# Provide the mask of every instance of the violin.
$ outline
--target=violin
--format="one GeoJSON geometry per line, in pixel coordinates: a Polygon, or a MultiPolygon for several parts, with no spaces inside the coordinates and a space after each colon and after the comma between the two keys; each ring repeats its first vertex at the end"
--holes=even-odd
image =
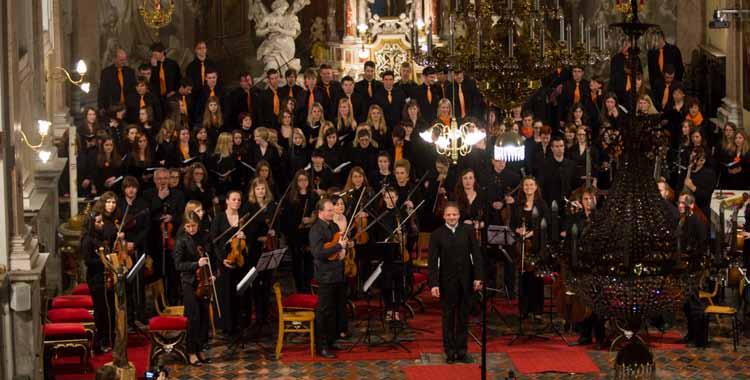
{"type": "Polygon", "coordinates": [[[244,238],[240,238],[236,236],[231,239],[231,250],[225,259],[237,267],[243,267],[245,263],[244,252],[246,252],[246,242],[244,238]]]}
{"type": "MultiPolygon", "coordinates": [[[[118,260],[120,264],[125,266],[129,271],[133,266],[133,261],[131,255],[127,248],[127,244],[124,238],[116,238],[112,251],[117,253],[118,260]]],[[[117,219],[114,224],[118,227],[117,236],[121,233],[125,223],[119,224],[117,219]]],[[[126,209],[124,215],[126,216],[128,211],[129,205],[126,209]]]]}
{"type": "MultiPolygon", "coordinates": [[[[196,270],[196,276],[198,283],[195,290],[195,294],[198,298],[206,300],[210,299],[211,295],[210,288],[211,284],[211,280],[212,274],[208,265],[204,266],[199,266],[196,270]]],[[[200,258],[206,257],[205,249],[201,246],[197,246],[197,250],[200,258]]]]}
{"type": "MultiPolygon", "coordinates": [[[[173,250],[175,245],[175,241],[173,237],[174,235],[174,226],[172,222],[162,221],[160,227],[162,235],[162,244],[164,249],[173,250]]],[[[166,204],[162,208],[162,215],[168,215],[166,204]]]]}
{"type": "Polygon", "coordinates": [[[107,258],[109,254],[108,249],[109,244],[105,241],[103,246],[100,246],[98,250],[98,254],[105,268],[104,273],[104,281],[106,289],[112,289],[114,286],[116,277],[114,272],[112,270],[108,259],[107,258]]]}
{"type": "Polygon", "coordinates": [[[361,233],[356,234],[355,243],[359,245],[363,245],[369,243],[369,236],[366,231],[368,225],[367,216],[363,215],[364,216],[357,216],[354,221],[355,225],[354,228],[358,231],[364,231],[361,233]]]}
{"type": "Polygon", "coordinates": [[[447,194],[445,193],[440,193],[439,190],[443,187],[445,178],[441,178],[438,184],[436,197],[435,202],[433,206],[433,214],[438,218],[442,218],[444,211],[448,201],[447,194]]]}
{"type": "Polygon", "coordinates": [[[346,249],[346,254],[344,260],[344,275],[348,278],[353,278],[357,276],[358,270],[356,262],[356,251],[354,247],[346,249]]]}

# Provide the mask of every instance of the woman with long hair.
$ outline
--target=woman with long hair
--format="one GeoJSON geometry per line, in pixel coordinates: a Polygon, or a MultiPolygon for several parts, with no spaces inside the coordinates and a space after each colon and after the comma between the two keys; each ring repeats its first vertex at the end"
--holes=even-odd
{"type": "Polygon", "coordinates": [[[325,138],[326,134],[330,131],[335,131],[336,129],[333,123],[329,121],[325,121],[318,130],[318,134],[316,138],[316,142],[314,143],[315,149],[320,148],[324,146],[326,142],[325,143],[325,138]]]}
{"type": "Polygon", "coordinates": [[[316,102],[312,106],[308,112],[306,120],[302,123],[301,128],[305,134],[309,138],[308,140],[309,144],[316,144],[318,136],[321,134],[320,130],[326,121],[324,117],[324,109],[321,104],[316,102]]]}
{"type": "Polygon", "coordinates": [[[208,162],[208,159],[213,152],[213,142],[209,141],[208,130],[200,124],[194,129],[193,134],[193,140],[195,143],[195,152],[199,158],[197,159],[204,164],[208,162]]]}
{"type": "Polygon", "coordinates": [[[336,129],[338,134],[342,137],[341,144],[347,146],[351,144],[355,137],[355,132],[357,128],[357,124],[354,118],[350,105],[349,99],[345,97],[338,100],[338,107],[336,123],[336,129]]]}
{"type": "Polygon", "coordinates": [[[600,116],[600,124],[608,123],[611,125],[616,127],[619,119],[621,115],[621,112],[616,94],[612,93],[608,93],[605,97],[603,102],[604,106],[602,109],[600,116]]]}
{"type": "Polygon", "coordinates": [[[210,210],[213,205],[213,200],[214,196],[212,187],[208,182],[208,173],[206,167],[200,162],[195,162],[188,167],[183,178],[183,193],[184,191],[186,201],[193,200],[199,201],[203,206],[204,210],[210,210]]]}
{"type": "MultiPolygon", "coordinates": [[[[182,288],[185,315],[188,319],[187,338],[187,346],[188,360],[191,365],[199,366],[203,363],[211,363],[210,359],[204,356],[201,349],[208,343],[209,319],[209,311],[210,305],[207,297],[203,298],[196,295],[196,285],[200,280],[196,278],[196,269],[208,266],[212,256],[213,250],[210,244],[210,237],[200,228],[201,218],[195,213],[184,215],[182,227],[177,235],[173,256],[174,260],[175,270],[180,273],[182,288]]],[[[214,282],[213,272],[209,281],[214,282]]]]}
{"type": "Polygon", "coordinates": [[[748,134],[743,130],[737,130],[734,136],[734,156],[727,170],[727,177],[726,188],[730,189],[745,190],[750,189],[750,141],[748,141],[748,134]]]}
{"type": "Polygon", "coordinates": [[[481,244],[482,238],[484,235],[485,220],[487,216],[484,212],[488,205],[485,193],[479,190],[476,180],[474,170],[470,168],[463,170],[455,186],[453,197],[459,207],[460,215],[460,221],[473,227],[480,239],[477,241],[481,244]]]}
{"type": "Polygon", "coordinates": [[[94,177],[94,185],[98,193],[109,191],[118,191],[119,187],[115,185],[119,183],[118,179],[122,174],[122,161],[115,145],[113,137],[106,137],[99,146],[96,161],[97,170],[94,177]]]}
{"type": "Polygon", "coordinates": [[[136,136],[136,145],[134,145],[125,162],[126,172],[130,175],[137,178],[141,182],[142,188],[148,188],[153,182],[153,171],[147,171],[146,169],[152,167],[155,162],[153,156],[154,156],[148,137],[144,134],[139,132],[136,136]]]}
{"type": "Polygon", "coordinates": [[[592,149],[590,133],[586,126],[578,126],[576,129],[575,142],[569,151],[566,151],[568,158],[574,162],[576,167],[574,177],[571,184],[573,189],[580,187],[586,180],[586,163],[588,154],[591,165],[591,171],[592,181],[597,175],[597,170],[599,163],[598,149],[592,149]]]}
{"type": "Polygon", "coordinates": [[[295,172],[309,165],[311,152],[308,145],[303,131],[298,128],[294,128],[291,140],[291,147],[285,151],[285,156],[284,160],[288,163],[290,170],[295,172]]]}
{"type": "Polygon", "coordinates": [[[404,106],[402,114],[402,121],[406,121],[412,126],[413,130],[418,133],[422,131],[428,127],[427,123],[422,117],[418,102],[414,99],[410,99],[404,106]]]}
{"type": "Polygon", "coordinates": [[[378,149],[377,142],[372,140],[371,133],[368,126],[366,124],[358,126],[358,128],[352,146],[346,154],[346,160],[351,162],[351,166],[359,166],[368,174],[372,173],[377,170],[377,159],[378,149]]]}
{"type": "MultiPolygon", "coordinates": [[[[229,260],[229,255],[233,249],[232,244],[225,243],[236,237],[235,247],[239,247],[239,241],[244,240],[247,245],[247,228],[240,230],[242,222],[242,193],[238,190],[231,190],[226,193],[225,199],[226,209],[222,212],[218,212],[212,223],[210,236],[216,238],[223,234],[222,238],[213,243],[213,249],[216,256],[218,274],[217,289],[219,297],[218,301],[222,307],[222,314],[218,324],[223,333],[228,336],[238,333],[239,329],[249,324],[245,303],[241,300],[247,297],[240,297],[236,291],[236,286],[243,276],[251,267],[246,259],[242,267],[235,261],[229,260]]],[[[244,257],[248,256],[247,251],[239,253],[244,257]]]]}
{"type": "Polygon", "coordinates": [[[257,127],[254,132],[254,140],[255,144],[252,145],[250,152],[250,164],[256,166],[261,161],[267,161],[272,167],[278,167],[280,160],[280,154],[276,146],[272,145],[270,139],[270,132],[268,128],[262,127],[257,127]]]}
{"type": "Polygon", "coordinates": [[[138,125],[141,131],[146,134],[151,141],[155,140],[157,130],[154,127],[154,112],[152,106],[147,106],[139,109],[138,120],[138,125]]]}
{"type": "Polygon", "coordinates": [[[218,137],[213,155],[210,157],[208,166],[210,173],[209,178],[214,185],[216,194],[227,194],[230,188],[237,188],[233,186],[236,168],[236,161],[232,151],[232,134],[223,131],[218,137]]]}
{"type": "Polygon", "coordinates": [[[224,121],[219,98],[214,96],[209,96],[206,102],[206,105],[203,111],[203,115],[201,125],[207,128],[210,141],[215,141],[219,133],[224,132],[224,121]]]}
{"type": "MultiPolygon", "coordinates": [[[[542,228],[542,221],[551,221],[550,213],[546,203],[541,196],[537,182],[533,177],[525,177],[521,184],[521,191],[512,206],[511,211],[510,227],[518,237],[517,242],[517,262],[523,270],[519,287],[519,300],[521,308],[521,317],[526,318],[530,312],[537,315],[543,313],[544,289],[542,277],[537,276],[535,268],[532,264],[534,258],[538,256],[548,237],[557,234],[549,228],[542,228]]],[[[546,222],[548,227],[552,225],[546,222]]]]}
{"type": "Polygon", "coordinates": [[[582,126],[589,125],[588,118],[585,112],[584,106],[580,103],[577,103],[572,106],[568,115],[568,123],[576,125],[578,127],[582,126]]]}
{"type": "Polygon", "coordinates": [[[714,154],[714,160],[719,164],[717,169],[721,175],[719,186],[723,188],[730,188],[732,187],[727,187],[729,183],[729,169],[735,162],[736,156],[736,150],[735,139],[737,128],[735,124],[731,122],[724,123],[724,125],[720,142],[716,148],[714,154]]]}
{"type": "Polygon", "coordinates": [[[257,163],[256,168],[256,173],[255,177],[260,178],[266,181],[268,185],[270,191],[274,198],[279,196],[279,187],[274,179],[274,175],[271,164],[263,159],[257,163]]]}
{"type": "Polygon", "coordinates": [[[186,127],[180,127],[177,131],[177,139],[176,146],[178,155],[177,160],[174,164],[179,167],[184,167],[189,164],[197,155],[195,144],[192,138],[190,129],[186,127]]]}
{"type": "MultiPolygon", "coordinates": [[[[250,258],[246,262],[249,268],[256,266],[264,245],[269,237],[278,238],[276,233],[279,220],[273,221],[273,226],[269,225],[277,207],[267,181],[257,177],[251,181],[248,191],[247,201],[243,209],[243,214],[253,215],[259,210],[263,209],[255,220],[248,225],[247,234],[247,245],[250,258]]],[[[255,309],[256,323],[264,323],[269,315],[269,301],[272,277],[271,271],[265,271],[258,275],[251,290],[252,304],[247,310],[255,309]]],[[[247,321],[253,314],[250,310],[247,321]]]]}
{"type": "MultiPolygon", "coordinates": [[[[327,128],[324,137],[324,144],[319,148],[323,153],[326,164],[333,170],[339,166],[343,161],[344,156],[342,147],[339,144],[338,132],[334,128],[327,128]]],[[[344,169],[348,171],[348,168],[344,169]]]]}
{"type": "Polygon", "coordinates": [[[91,138],[87,136],[95,136],[100,129],[102,129],[99,122],[97,112],[94,108],[90,107],[86,107],[83,113],[84,117],[82,121],[77,128],[76,131],[78,135],[78,146],[85,146],[85,141],[89,138],[91,138]]]}
{"type": "Polygon", "coordinates": [[[279,116],[279,144],[286,150],[288,150],[292,144],[292,139],[294,131],[293,117],[293,113],[286,110],[282,110],[279,116]]]}
{"type": "Polygon", "coordinates": [[[373,141],[374,139],[383,148],[385,148],[391,144],[388,127],[381,107],[375,104],[370,106],[367,116],[366,124],[370,126],[373,141]]]}
{"type": "Polygon", "coordinates": [[[312,276],[314,272],[312,255],[309,250],[308,236],[310,228],[315,219],[315,208],[319,197],[312,190],[309,174],[303,170],[298,170],[292,177],[293,182],[283,208],[285,212],[281,215],[282,229],[286,236],[292,259],[292,270],[296,289],[298,293],[310,293],[312,276]]]}
{"type": "Polygon", "coordinates": [[[241,112],[238,117],[240,127],[239,131],[240,131],[242,135],[242,139],[245,140],[252,139],[253,135],[253,118],[251,114],[246,112],[241,112]]]}
{"type": "Polygon", "coordinates": [[[637,106],[637,114],[644,115],[654,115],[659,113],[655,107],[652,100],[650,96],[646,94],[639,95],[637,106]]]}
{"type": "Polygon", "coordinates": [[[155,150],[155,161],[159,163],[162,166],[170,168],[170,167],[174,167],[178,159],[177,146],[176,148],[175,140],[177,135],[174,122],[170,119],[166,119],[162,124],[162,126],[159,131],[156,139],[155,150]]]}

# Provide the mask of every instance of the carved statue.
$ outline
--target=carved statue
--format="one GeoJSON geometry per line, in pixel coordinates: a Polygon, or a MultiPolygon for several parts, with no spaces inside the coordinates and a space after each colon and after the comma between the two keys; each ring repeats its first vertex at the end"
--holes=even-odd
{"type": "Polygon", "coordinates": [[[290,8],[288,0],[275,0],[272,4],[270,12],[260,0],[250,0],[250,7],[248,18],[256,22],[256,34],[261,37],[265,37],[257,51],[257,58],[263,61],[265,66],[264,71],[273,68],[283,71],[288,68],[300,69],[299,59],[295,58],[295,39],[301,32],[301,26],[296,14],[303,8],[310,4],[310,0],[295,0],[290,8]]]}
{"type": "Polygon", "coordinates": [[[319,65],[327,60],[327,50],[325,42],[325,25],[323,19],[320,17],[315,17],[313,24],[310,28],[310,33],[311,45],[310,54],[313,58],[315,65],[319,65]]]}

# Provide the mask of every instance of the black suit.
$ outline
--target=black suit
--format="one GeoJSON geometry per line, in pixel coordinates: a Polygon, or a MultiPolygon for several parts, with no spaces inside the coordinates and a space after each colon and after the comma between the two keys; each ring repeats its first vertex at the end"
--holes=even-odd
{"type": "Polygon", "coordinates": [[[406,96],[400,88],[394,86],[391,90],[391,100],[388,99],[388,91],[382,86],[374,95],[375,103],[379,105],[383,110],[384,116],[389,129],[392,130],[401,120],[403,110],[406,100],[406,96]]]}
{"type": "Polygon", "coordinates": [[[465,355],[467,350],[468,318],[473,292],[473,281],[483,279],[483,257],[478,244],[474,237],[474,230],[463,223],[458,223],[454,231],[444,225],[440,226],[431,234],[429,248],[429,287],[439,287],[442,307],[442,322],[444,350],[449,357],[454,354],[460,356],[465,355]]]}
{"type": "Polygon", "coordinates": [[[461,117],[461,112],[459,92],[463,94],[465,114],[464,118],[467,117],[481,117],[481,109],[482,99],[475,82],[469,79],[465,79],[460,85],[456,82],[447,88],[449,99],[450,99],[454,109],[454,115],[461,117]]]}
{"type": "Polygon", "coordinates": [[[185,70],[185,76],[190,79],[193,89],[193,94],[196,95],[201,92],[205,84],[205,74],[213,70],[214,72],[217,68],[215,62],[208,58],[203,61],[201,61],[196,57],[193,61],[189,63],[185,70]],[[204,75],[202,76],[202,71],[204,75]]]}
{"type": "MultiPolygon", "coordinates": [[[[576,83],[572,78],[563,84],[562,91],[559,98],[559,109],[558,120],[562,121],[567,119],[567,116],[575,102],[575,95],[576,83]]],[[[578,85],[580,98],[579,102],[583,104],[586,98],[590,98],[590,85],[588,80],[582,79],[578,85]]],[[[594,115],[586,115],[590,118],[594,115]]]]}
{"type": "MultiPolygon", "coordinates": [[[[678,47],[671,44],[665,43],[663,50],[663,63],[665,68],[669,64],[673,65],[675,69],[675,81],[682,81],[683,79],[685,69],[684,66],[681,53],[678,47]]],[[[652,89],[654,86],[657,79],[663,79],[663,75],[662,70],[659,66],[658,62],[659,54],[659,48],[648,50],[647,56],[647,60],[649,75],[649,79],[652,89]]]]}
{"type": "MultiPolygon", "coordinates": [[[[612,57],[610,65],[610,75],[609,90],[613,92],[617,95],[619,103],[627,107],[630,105],[624,102],[628,77],[630,77],[631,86],[636,86],[636,73],[626,74],[626,65],[629,65],[625,56],[621,51],[612,57]]],[[[637,71],[642,71],[642,65],[639,57],[637,63],[637,71]]],[[[629,71],[631,67],[627,67],[629,71]]]]}
{"type": "Polygon", "coordinates": [[[428,86],[426,84],[422,84],[417,88],[416,95],[422,117],[426,120],[435,120],[437,116],[437,110],[439,102],[441,99],[441,94],[440,87],[436,85],[430,85],[431,101],[428,100],[427,93],[428,86]]]}
{"type": "MultiPolygon", "coordinates": [[[[260,98],[259,94],[252,87],[248,92],[239,86],[230,92],[224,102],[226,106],[224,114],[227,116],[224,122],[225,128],[232,129],[240,128],[241,123],[238,119],[240,113],[250,113],[254,126],[263,126],[272,127],[272,125],[261,124],[257,122],[260,118],[259,106],[260,98]]],[[[270,113],[274,110],[271,108],[270,113]]]]}
{"type": "MultiPolygon", "coordinates": [[[[295,118],[298,122],[304,122],[307,118],[309,110],[308,109],[308,103],[311,93],[307,89],[303,89],[297,96],[296,100],[297,114],[295,118]]],[[[314,97],[314,103],[321,103],[324,97],[323,90],[319,87],[315,87],[312,92],[312,94],[314,97]]]]}
{"type": "Polygon", "coordinates": [[[342,91],[340,82],[331,81],[327,86],[320,81],[317,86],[321,89],[322,98],[318,100],[324,109],[325,120],[336,120],[338,109],[338,101],[341,96],[340,94],[342,91]]]}
{"type": "MultiPolygon", "coordinates": [[[[259,126],[274,127],[278,126],[278,115],[274,113],[274,92],[269,88],[267,88],[257,93],[257,100],[256,107],[258,120],[255,124],[259,126]]],[[[276,93],[279,103],[279,112],[282,112],[282,101],[284,97],[283,93],[277,88],[276,93]]]]}
{"type": "Polygon", "coordinates": [[[401,89],[404,93],[407,98],[414,99],[416,98],[417,88],[419,87],[416,82],[410,80],[405,82],[401,80],[394,85],[401,89]]]}
{"type": "Polygon", "coordinates": [[[112,105],[121,104],[121,93],[126,98],[130,93],[135,93],[136,81],[135,71],[131,68],[126,66],[122,68],[124,91],[121,87],[118,77],[118,71],[116,65],[110,65],[102,70],[100,80],[100,84],[98,96],[98,109],[107,109],[112,105]]]}
{"type": "Polygon", "coordinates": [[[665,109],[669,109],[673,107],[674,103],[672,95],[673,90],[676,86],[681,88],[681,85],[675,80],[671,83],[669,87],[667,100],[666,107],[663,107],[662,104],[663,97],[666,84],[663,78],[659,78],[652,82],[651,93],[651,97],[655,107],[659,112],[663,112],[665,109]]]}
{"type": "MultiPolygon", "coordinates": [[[[137,123],[139,118],[140,102],[141,96],[135,92],[133,92],[126,97],[126,119],[131,123],[137,123]]],[[[148,92],[142,96],[146,107],[152,107],[154,124],[160,126],[163,119],[161,104],[157,96],[156,96],[150,92],[148,92]]]]}
{"type": "Polygon", "coordinates": [[[157,65],[151,67],[151,71],[150,84],[152,88],[156,90],[155,94],[157,94],[161,97],[165,97],[168,93],[177,91],[181,78],[181,71],[179,66],[176,61],[167,58],[162,62],[157,62],[157,65]],[[159,70],[162,65],[164,69],[165,77],[166,92],[163,94],[160,93],[160,83],[159,70]]]}
{"type": "Polygon", "coordinates": [[[366,121],[368,114],[369,106],[365,99],[359,94],[354,92],[348,97],[342,90],[340,93],[340,98],[349,97],[352,107],[352,112],[356,122],[360,124],[366,121]]]}
{"type": "Polygon", "coordinates": [[[341,331],[337,331],[341,320],[345,317],[345,310],[346,292],[343,261],[337,260],[331,261],[327,257],[342,250],[342,245],[336,244],[331,248],[325,248],[324,244],[330,241],[338,229],[336,224],[317,219],[310,229],[309,236],[310,249],[314,259],[315,277],[319,284],[318,295],[318,304],[315,311],[317,336],[316,340],[319,347],[326,348],[333,344],[341,331]]]}
{"type": "Polygon", "coordinates": [[[370,105],[375,104],[374,96],[380,88],[384,87],[383,86],[382,82],[374,79],[372,81],[372,98],[369,94],[368,89],[368,81],[364,79],[355,83],[354,92],[359,94],[364,100],[367,108],[369,109],[370,105]]]}
{"type": "Polygon", "coordinates": [[[297,100],[297,96],[304,90],[302,87],[295,84],[291,88],[291,95],[290,94],[290,86],[286,85],[279,87],[279,93],[282,99],[282,100],[287,98],[291,96],[293,98],[297,100]]]}

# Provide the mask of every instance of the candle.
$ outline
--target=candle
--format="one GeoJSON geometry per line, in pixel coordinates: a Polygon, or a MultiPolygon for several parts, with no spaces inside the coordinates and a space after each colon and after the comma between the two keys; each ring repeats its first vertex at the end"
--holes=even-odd
{"type": "Polygon", "coordinates": [[[578,21],[579,23],[579,41],[582,45],[584,42],[584,19],[583,15],[579,15],[578,21]]]}
{"type": "Polygon", "coordinates": [[[431,55],[432,49],[432,17],[431,19],[430,17],[429,22],[427,29],[427,52],[428,56],[431,55]]]}
{"type": "Polygon", "coordinates": [[[509,49],[508,53],[510,58],[514,58],[514,51],[513,47],[514,41],[514,31],[512,26],[509,31],[508,38],[508,49],[509,49]]]}
{"type": "Polygon", "coordinates": [[[534,10],[537,10],[538,11],[540,7],[540,1],[538,0],[534,0],[534,10]]]}
{"type": "Polygon", "coordinates": [[[585,28],[585,44],[587,53],[591,53],[591,29],[589,25],[586,25],[585,28]]]}
{"type": "Polygon", "coordinates": [[[512,11],[513,9],[513,0],[508,0],[508,9],[512,11]]]}
{"type": "Polygon", "coordinates": [[[530,29],[529,27],[530,33],[530,37],[531,41],[534,41],[535,37],[535,21],[533,17],[532,17],[530,21],[530,29]]]}
{"type": "Polygon", "coordinates": [[[540,46],[541,50],[541,57],[544,58],[545,56],[545,35],[544,26],[542,25],[541,29],[540,27],[541,42],[540,46]]]}
{"type": "Polygon", "coordinates": [[[566,27],[566,36],[567,36],[566,40],[567,44],[568,54],[572,54],[572,28],[571,24],[567,24],[566,27]]]}
{"type": "Polygon", "coordinates": [[[559,39],[560,41],[564,41],[565,39],[565,19],[563,14],[560,14],[559,21],[559,39]]]}

